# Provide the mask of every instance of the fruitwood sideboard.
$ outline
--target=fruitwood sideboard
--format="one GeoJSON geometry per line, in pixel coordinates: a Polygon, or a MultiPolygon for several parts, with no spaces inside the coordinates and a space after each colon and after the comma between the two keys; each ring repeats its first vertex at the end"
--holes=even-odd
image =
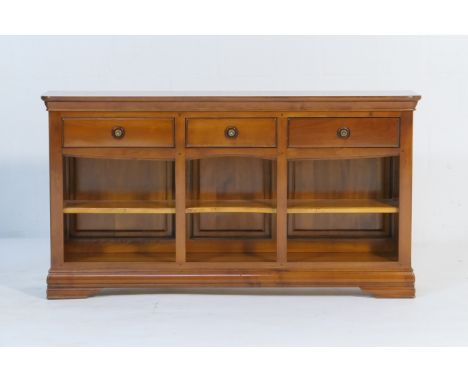
{"type": "Polygon", "coordinates": [[[419,96],[412,94],[313,94],[200,94],[48,93],[42,97],[49,112],[50,151],[51,267],[48,277],[47,298],[81,298],[96,294],[103,288],[194,287],[357,287],[377,297],[413,297],[415,293],[411,254],[412,119],[419,96]]]}

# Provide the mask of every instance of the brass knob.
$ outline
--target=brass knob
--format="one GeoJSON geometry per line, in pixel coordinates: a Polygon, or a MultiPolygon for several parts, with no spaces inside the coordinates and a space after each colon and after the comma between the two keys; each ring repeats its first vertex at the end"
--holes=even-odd
{"type": "Polygon", "coordinates": [[[125,133],[125,129],[122,127],[117,126],[112,129],[112,136],[117,139],[122,139],[124,137],[125,133]]]}
{"type": "Polygon", "coordinates": [[[337,135],[339,138],[346,139],[350,137],[351,133],[350,129],[346,127],[342,127],[337,130],[337,135]]]}
{"type": "Polygon", "coordinates": [[[225,130],[225,135],[226,137],[231,139],[236,138],[239,134],[239,133],[238,129],[234,126],[228,126],[225,130]]]}

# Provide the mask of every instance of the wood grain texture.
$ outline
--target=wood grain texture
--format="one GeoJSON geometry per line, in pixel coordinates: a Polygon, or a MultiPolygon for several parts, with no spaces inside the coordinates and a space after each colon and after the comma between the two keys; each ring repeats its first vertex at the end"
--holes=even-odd
{"type": "Polygon", "coordinates": [[[188,96],[173,94],[157,94],[151,93],[141,94],[108,94],[102,93],[86,94],[59,92],[46,94],[42,97],[49,111],[169,111],[178,112],[207,111],[211,112],[222,111],[339,111],[347,110],[366,111],[393,111],[414,110],[420,96],[408,92],[399,94],[345,93],[316,93],[310,92],[299,94],[284,95],[280,94],[256,95],[232,95],[222,96],[192,94],[188,96]]]}
{"type": "Polygon", "coordinates": [[[174,148],[127,148],[110,148],[100,147],[98,148],[63,148],[62,151],[63,156],[79,158],[91,158],[114,159],[126,159],[149,160],[155,160],[159,159],[164,160],[175,160],[176,152],[174,148]]]}
{"type": "Polygon", "coordinates": [[[289,159],[335,159],[368,158],[393,157],[398,156],[400,152],[399,148],[351,148],[345,147],[343,148],[288,148],[286,152],[289,159]]]}
{"type": "Polygon", "coordinates": [[[415,298],[415,289],[413,284],[409,284],[402,286],[385,286],[373,285],[365,286],[361,287],[361,290],[366,293],[370,294],[375,297],[380,298],[415,298]]]}
{"type": "Polygon", "coordinates": [[[399,147],[399,118],[327,118],[319,117],[317,118],[290,118],[288,125],[288,147],[303,147],[399,147]],[[349,136],[345,138],[338,135],[339,129],[347,129],[349,136]]]}
{"type": "Polygon", "coordinates": [[[275,202],[271,200],[192,200],[187,202],[186,213],[275,213],[276,211],[275,202]]]}
{"type": "Polygon", "coordinates": [[[254,151],[252,148],[230,147],[228,151],[224,148],[206,147],[202,148],[188,148],[185,150],[187,159],[217,158],[228,157],[246,157],[268,159],[276,159],[277,152],[276,148],[268,148],[256,147],[254,151]]]}
{"type": "Polygon", "coordinates": [[[64,147],[174,147],[174,120],[169,118],[64,118],[63,123],[63,141],[64,147]],[[119,138],[114,137],[112,133],[114,128],[120,128],[125,134],[119,138]]]}
{"type": "Polygon", "coordinates": [[[49,115],[49,167],[50,189],[50,229],[51,251],[51,268],[62,265],[64,261],[64,221],[62,212],[63,210],[64,188],[64,169],[63,160],[61,152],[62,140],[62,121],[59,113],[51,112],[49,115]]]}
{"type": "Polygon", "coordinates": [[[96,201],[66,200],[64,204],[63,212],[67,214],[149,214],[171,214],[175,213],[175,204],[173,200],[155,201],[113,201],[105,200],[96,201]]]}
{"type": "Polygon", "coordinates": [[[407,112],[402,114],[401,123],[401,142],[399,162],[399,189],[400,207],[398,232],[399,254],[399,260],[407,266],[411,266],[411,242],[412,220],[412,143],[413,131],[412,120],[413,118],[412,113],[407,112]]]}
{"type": "Polygon", "coordinates": [[[58,299],[80,299],[90,297],[98,294],[101,288],[79,288],[71,287],[73,288],[61,287],[47,287],[47,298],[51,300],[58,299]]]}
{"type": "Polygon", "coordinates": [[[257,263],[266,262],[276,262],[276,252],[246,252],[245,250],[242,252],[236,252],[224,253],[223,251],[215,252],[189,252],[187,256],[187,261],[190,262],[213,263],[219,263],[222,267],[222,263],[246,263],[259,262],[257,263]]]}
{"type": "Polygon", "coordinates": [[[276,220],[277,262],[283,265],[287,263],[287,253],[288,249],[287,245],[288,225],[287,209],[288,187],[288,167],[286,151],[287,145],[287,119],[283,117],[279,118],[278,129],[278,149],[276,161],[277,162],[276,189],[276,199],[277,209],[276,220]]]}
{"type": "Polygon", "coordinates": [[[191,118],[186,120],[186,143],[187,147],[276,147],[276,118],[191,118]],[[226,136],[226,130],[231,128],[239,135],[231,137],[226,136]]]}
{"type": "Polygon", "coordinates": [[[408,270],[336,270],[331,269],[311,270],[291,270],[259,269],[252,270],[218,267],[218,269],[207,269],[199,268],[195,271],[182,271],[151,272],[153,273],[135,271],[119,272],[99,271],[91,273],[84,271],[52,271],[49,275],[49,293],[55,298],[69,298],[71,294],[76,298],[94,294],[101,288],[144,288],[153,287],[157,288],[178,287],[302,287],[358,287],[377,296],[400,297],[414,297],[414,274],[408,270]]]}
{"type": "Polygon", "coordinates": [[[126,158],[114,159],[78,157],[66,157],[64,162],[65,168],[65,190],[68,207],[73,207],[72,211],[64,206],[65,218],[65,227],[68,237],[143,237],[147,236],[156,237],[173,237],[173,225],[174,217],[170,208],[174,206],[174,191],[173,187],[174,171],[174,162],[161,160],[130,160],[126,158]],[[142,207],[152,207],[151,214],[141,215],[142,207]],[[154,208],[165,208],[165,214],[155,213],[154,208]],[[74,212],[73,217],[68,213],[74,212]]]}
{"type": "Polygon", "coordinates": [[[412,113],[420,97],[414,94],[220,94],[67,94],[44,95],[49,112],[51,208],[51,267],[48,279],[48,298],[82,298],[94,295],[104,288],[263,286],[273,287],[322,286],[357,287],[377,297],[415,297],[414,276],[411,266],[411,203],[412,113]],[[112,138],[112,127],[123,126],[126,134],[122,139],[112,138]],[[351,135],[347,139],[337,138],[337,128],[349,127],[351,135]],[[224,135],[227,126],[235,126],[239,134],[232,140],[224,135]]]}
{"type": "Polygon", "coordinates": [[[337,214],[346,213],[350,214],[355,213],[398,213],[398,205],[397,201],[391,200],[356,199],[313,199],[311,200],[289,200],[288,205],[287,212],[291,214],[311,213],[312,214],[337,214]]]}
{"type": "MultiPolygon", "coordinates": [[[[397,199],[393,185],[392,180],[396,175],[392,171],[395,157],[377,157],[373,158],[333,159],[305,160],[301,159],[289,161],[289,203],[291,207],[300,206],[304,207],[312,200],[324,200],[321,206],[327,206],[327,199],[336,200],[336,213],[331,212],[319,214],[301,213],[289,214],[288,234],[290,238],[325,236],[330,238],[349,237],[364,237],[389,236],[393,221],[389,217],[377,212],[367,213],[363,210],[352,213],[338,213],[345,203],[358,203],[363,200],[397,199]],[[353,202],[343,202],[343,200],[356,200],[353,202]]],[[[299,207],[295,212],[302,212],[299,207]]]]}
{"type": "Polygon", "coordinates": [[[311,253],[302,252],[290,253],[288,256],[288,261],[293,262],[313,262],[340,263],[379,262],[397,261],[397,257],[395,253],[377,252],[375,251],[371,253],[367,252],[309,252],[311,253]]]}
{"type": "Polygon", "coordinates": [[[185,120],[179,115],[176,119],[176,146],[177,154],[175,164],[175,190],[176,212],[176,261],[178,265],[186,263],[186,221],[185,217],[186,201],[186,162],[184,146],[185,147],[185,120]]]}
{"type": "Polygon", "coordinates": [[[149,262],[160,263],[169,262],[173,263],[175,260],[174,250],[170,252],[163,252],[159,251],[149,252],[99,252],[71,252],[66,254],[66,261],[71,263],[76,262],[82,263],[85,262],[94,262],[117,263],[122,262],[130,263],[149,262]]]}
{"type": "Polygon", "coordinates": [[[273,198],[275,174],[273,161],[250,157],[236,157],[211,157],[190,161],[187,181],[191,202],[198,201],[203,204],[206,200],[209,204],[200,207],[211,207],[200,212],[212,212],[192,214],[188,219],[189,235],[191,239],[206,237],[221,239],[235,237],[239,239],[270,238],[273,233],[272,226],[274,203],[270,202],[273,198]],[[224,203],[224,207],[231,207],[218,214],[212,210],[214,203],[224,203]],[[261,204],[251,204],[258,200],[261,204]]]}

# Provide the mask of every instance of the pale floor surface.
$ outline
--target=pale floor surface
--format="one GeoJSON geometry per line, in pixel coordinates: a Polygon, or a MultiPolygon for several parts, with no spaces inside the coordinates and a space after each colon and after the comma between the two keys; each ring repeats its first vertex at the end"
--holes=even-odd
{"type": "Polygon", "coordinates": [[[399,346],[468,345],[468,259],[465,246],[415,246],[414,251],[417,294],[416,299],[377,299],[366,296],[353,289],[227,289],[217,290],[193,289],[188,291],[164,290],[132,292],[126,291],[108,291],[89,299],[48,301],[45,297],[45,280],[48,267],[49,245],[47,239],[0,239],[0,346],[262,346],[372,346],[376,345],[399,346]]]}

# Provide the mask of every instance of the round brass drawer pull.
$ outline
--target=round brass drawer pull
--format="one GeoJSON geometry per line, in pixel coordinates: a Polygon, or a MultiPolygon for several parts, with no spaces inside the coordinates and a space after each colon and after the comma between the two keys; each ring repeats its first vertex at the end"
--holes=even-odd
{"type": "Polygon", "coordinates": [[[337,135],[339,138],[346,139],[350,137],[351,133],[350,129],[346,127],[342,127],[337,130],[337,135]]]}
{"type": "Polygon", "coordinates": [[[225,130],[225,135],[226,137],[231,139],[236,138],[239,134],[239,133],[238,129],[234,126],[228,126],[225,130]]]}
{"type": "Polygon", "coordinates": [[[117,139],[122,139],[124,137],[125,133],[125,129],[122,127],[117,126],[112,129],[112,136],[117,139]]]}

